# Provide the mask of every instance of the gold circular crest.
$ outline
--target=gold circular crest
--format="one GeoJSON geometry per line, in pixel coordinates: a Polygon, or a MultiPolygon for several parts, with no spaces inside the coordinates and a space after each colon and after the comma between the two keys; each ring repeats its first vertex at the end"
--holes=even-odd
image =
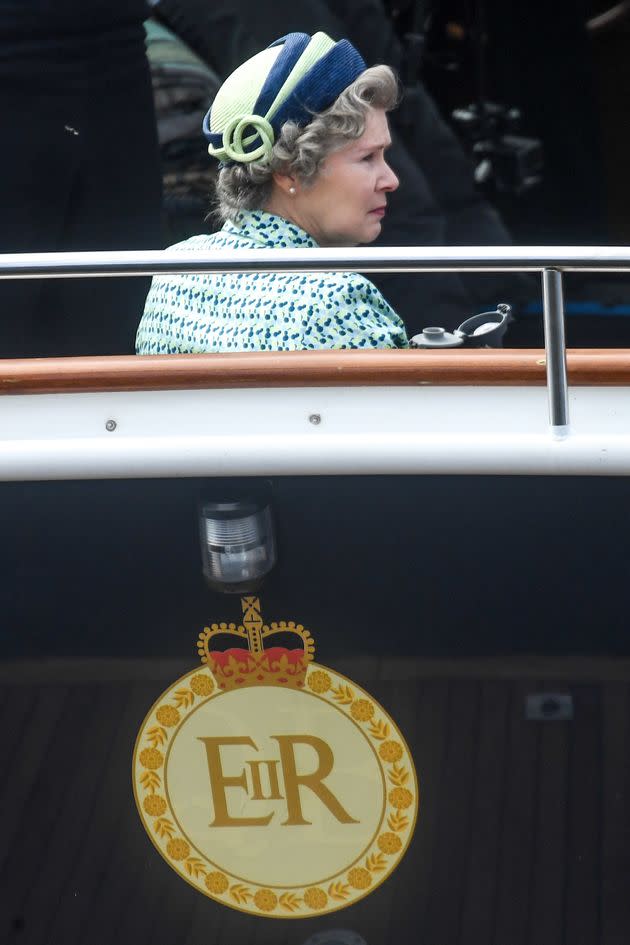
{"type": "Polygon", "coordinates": [[[278,918],[308,918],[350,906],[377,888],[399,863],[411,840],[418,812],[418,784],[413,761],[399,729],[383,708],[354,682],[326,667],[310,662],[303,690],[263,684],[224,692],[207,668],[194,669],[167,689],[150,710],[139,733],[133,755],[134,794],[142,822],[161,855],[180,876],[204,894],[225,905],[254,915],[278,918]]]}

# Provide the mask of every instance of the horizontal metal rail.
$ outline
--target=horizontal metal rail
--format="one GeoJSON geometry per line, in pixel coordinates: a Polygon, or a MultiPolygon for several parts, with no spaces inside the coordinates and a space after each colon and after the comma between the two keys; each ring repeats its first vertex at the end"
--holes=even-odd
{"type": "Polygon", "coordinates": [[[136,276],[175,273],[346,271],[367,273],[408,272],[493,272],[502,271],[543,272],[546,268],[562,272],[630,272],[630,249],[625,247],[554,247],[524,246],[513,247],[403,247],[304,249],[276,249],[196,251],[124,251],[0,254],[0,279],[136,276]]]}
{"type": "Polygon", "coordinates": [[[364,273],[447,272],[539,272],[542,277],[549,420],[553,436],[565,437],[568,433],[569,423],[562,278],[563,272],[630,272],[630,249],[625,247],[564,247],[527,246],[523,247],[401,247],[275,249],[195,251],[105,251],[99,252],[0,254],[0,279],[64,278],[134,276],[183,273],[226,273],[351,271],[364,273]]]}

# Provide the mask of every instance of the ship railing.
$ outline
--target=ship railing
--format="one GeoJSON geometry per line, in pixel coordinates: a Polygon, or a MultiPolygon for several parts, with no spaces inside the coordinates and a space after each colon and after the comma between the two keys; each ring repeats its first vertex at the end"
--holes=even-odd
{"type": "MultiPolygon", "coordinates": [[[[376,371],[380,383],[404,384],[449,383],[438,375],[462,373],[472,383],[482,383],[483,365],[492,364],[496,375],[490,383],[501,384],[501,365],[506,366],[509,384],[544,367],[549,415],[549,432],[556,441],[570,435],[563,287],[564,273],[630,273],[630,248],[609,246],[566,247],[525,246],[521,247],[415,247],[304,249],[217,250],[210,252],[188,251],[120,251],[57,253],[0,254],[0,279],[19,279],[142,276],[177,273],[231,273],[352,271],[367,274],[381,273],[464,273],[525,272],[541,275],[545,353],[534,366],[517,351],[486,352],[497,356],[492,360],[480,358],[480,351],[398,352],[290,352],[255,354],[203,356],[162,356],[158,358],[87,358],[5,361],[0,364],[0,391],[10,393],[74,390],[172,389],[177,387],[256,386],[252,376],[265,376],[264,386],[283,386],[277,375],[282,374],[288,386],[311,383],[316,386],[339,383],[343,376],[355,385],[376,371]],[[431,381],[417,379],[418,369],[434,373],[431,381]],[[406,354],[406,363],[392,360],[406,354]]],[[[630,357],[620,353],[609,353],[608,362],[613,374],[602,382],[610,385],[612,377],[630,379],[630,357]]],[[[574,365],[592,376],[594,352],[590,352],[588,365],[577,351],[574,365]]],[[[18,317],[5,311],[3,318],[18,317]]]]}

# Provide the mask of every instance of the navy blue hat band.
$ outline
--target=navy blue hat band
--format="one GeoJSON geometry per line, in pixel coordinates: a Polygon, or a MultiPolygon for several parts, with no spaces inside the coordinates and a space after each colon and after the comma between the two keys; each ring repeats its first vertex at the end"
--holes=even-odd
{"type": "MultiPolygon", "coordinates": [[[[226,124],[223,117],[221,130],[212,128],[212,107],[206,115],[203,124],[203,132],[209,143],[209,152],[220,160],[222,164],[247,163],[256,160],[268,160],[274,143],[286,122],[293,122],[301,126],[308,125],[315,115],[331,106],[341,93],[367,68],[363,58],[347,39],[335,43],[322,32],[312,38],[305,33],[292,33],[275,41],[268,48],[283,47],[268,72],[253,107],[239,109],[237,99],[233,106],[229,106],[229,86],[225,85],[223,108],[227,100],[232,116],[226,124]],[[312,42],[318,42],[322,51],[310,67],[302,66],[305,70],[299,78],[290,79],[312,42]],[[286,98],[278,104],[277,99],[287,84],[286,98]]],[[[310,57],[317,56],[317,49],[311,47],[310,57]]]]}

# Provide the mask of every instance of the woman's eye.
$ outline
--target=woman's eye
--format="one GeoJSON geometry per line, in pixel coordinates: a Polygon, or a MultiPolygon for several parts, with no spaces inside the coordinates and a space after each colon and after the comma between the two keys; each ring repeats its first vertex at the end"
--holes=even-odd
{"type": "Polygon", "coordinates": [[[366,162],[370,162],[374,158],[374,154],[373,153],[369,153],[362,158],[362,161],[366,162]]]}

